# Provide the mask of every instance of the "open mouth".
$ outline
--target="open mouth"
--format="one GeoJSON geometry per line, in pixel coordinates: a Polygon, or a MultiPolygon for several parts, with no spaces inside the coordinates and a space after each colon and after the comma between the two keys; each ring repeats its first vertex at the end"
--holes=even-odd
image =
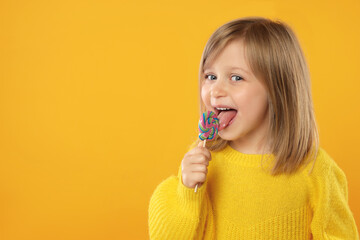
{"type": "Polygon", "coordinates": [[[232,124],[233,121],[237,114],[237,110],[235,109],[229,108],[220,110],[215,108],[215,110],[219,120],[219,126],[220,124],[218,131],[220,131],[228,126],[232,124]]]}
{"type": "Polygon", "coordinates": [[[238,112],[237,111],[236,109],[228,108],[225,110],[220,110],[216,108],[214,110],[217,116],[219,116],[221,112],[234,111],[238,112]]]}

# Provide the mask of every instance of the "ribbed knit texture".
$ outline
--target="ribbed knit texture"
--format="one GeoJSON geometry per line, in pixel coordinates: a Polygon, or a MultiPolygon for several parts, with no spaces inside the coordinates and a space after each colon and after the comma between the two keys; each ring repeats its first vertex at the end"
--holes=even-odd
{"type": "Polygon", "coordinates": [[[263,168],[261,166],[261,154],[244,154],[228,146],[220,152],[211,152],[212,158],[209,164],[207,178],[204,184],[199,187],[195,194],[194,188],[188,188],[182,184],[181,163],[177,176],[173,175],[162,181],[155,189],[150,199],[148,217],[150,240],[171,240],[210,239],[229,240],[233,239],[294,240],[312,239],[317,240],[324,239],[329,240],[334,239],[359,240],[359,235],[353,215],[348,204],[348,188],[346,176],[333,159],[321,147],[312,172],[308,175],[313,163],[308,164],[292,175],[271,176],[267,170],[272,166],[274,155],[264,155],[263,168]],[[266,156],[270,156],[269,161],[265,161],[266,156]]]}

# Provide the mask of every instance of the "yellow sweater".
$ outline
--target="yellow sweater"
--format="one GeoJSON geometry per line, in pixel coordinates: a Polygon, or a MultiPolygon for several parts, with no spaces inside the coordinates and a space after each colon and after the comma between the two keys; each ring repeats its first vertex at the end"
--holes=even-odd
{"type": "MultiPolygon", "coordinates": [[[[148,213],[149,234],[151,240],[165,239],[170,240],[210,239],[229,240],[233,239],[294,240],[312,239],[317,240],[324,239],[359,240],[359,235],[353,215],[348,204],[348,188],[346,176],[333,159],[320,147],[319,151],[312,173],[308,174],[314,162],[310,163],[291,176],[284,175],[272,176],[264,170],[267,166],[263,160],[263,170],[261,166],[261,154],[244,154],[228,146],[220,152],[211,152],[212,158],[209,164],[207,178],[204,184],[195,193],[193,188],[188,188],[182,184],[181,163],[177,176],[173,175],[161,182],[154,191],[150,199],[148,213]]],[[[269,155],[273,159],[274,155],[269,155]]]]}

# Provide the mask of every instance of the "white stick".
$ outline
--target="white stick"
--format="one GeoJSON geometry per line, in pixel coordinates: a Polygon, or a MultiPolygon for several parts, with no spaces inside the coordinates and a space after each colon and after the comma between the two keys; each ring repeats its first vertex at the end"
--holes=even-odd
{"type": "MultiPolygon", "coordinates": [[[[194,192],[196,193],[197,192],[198,184],[196,184],[194,192]]],[[[206,142],[206,138],[203,143],[203,147],[205,147],[206,142]]]]}

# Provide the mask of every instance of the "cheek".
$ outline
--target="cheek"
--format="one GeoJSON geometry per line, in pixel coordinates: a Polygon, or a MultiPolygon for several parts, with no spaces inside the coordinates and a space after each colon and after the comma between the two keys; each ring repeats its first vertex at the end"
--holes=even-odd
{"type": "Polygon", "coordinates": [[[201,98],[204,104],[208,106],[210,103],[210,93],[208,88],[205,84],[201,89],[201,98]]]}
{"type": "Polygon", "coordinates": [[[265,112],[267,108],[267,99],[262,96],[258,96],[254,99],[253,104],[253,117],[258,119],[261,120],[264,116],[265,112]]]}
{"type": "Polygon", "coordinates": [[[237,98],[239,103],[239,108],[241,112],[240,113],[244,119],[248,119],[250,121],[256,121],[260,120],[263,116],[267,108],[267,95],[262,92],[256,91],[250,92],[248,91],[243,94],[237,98]]]}

